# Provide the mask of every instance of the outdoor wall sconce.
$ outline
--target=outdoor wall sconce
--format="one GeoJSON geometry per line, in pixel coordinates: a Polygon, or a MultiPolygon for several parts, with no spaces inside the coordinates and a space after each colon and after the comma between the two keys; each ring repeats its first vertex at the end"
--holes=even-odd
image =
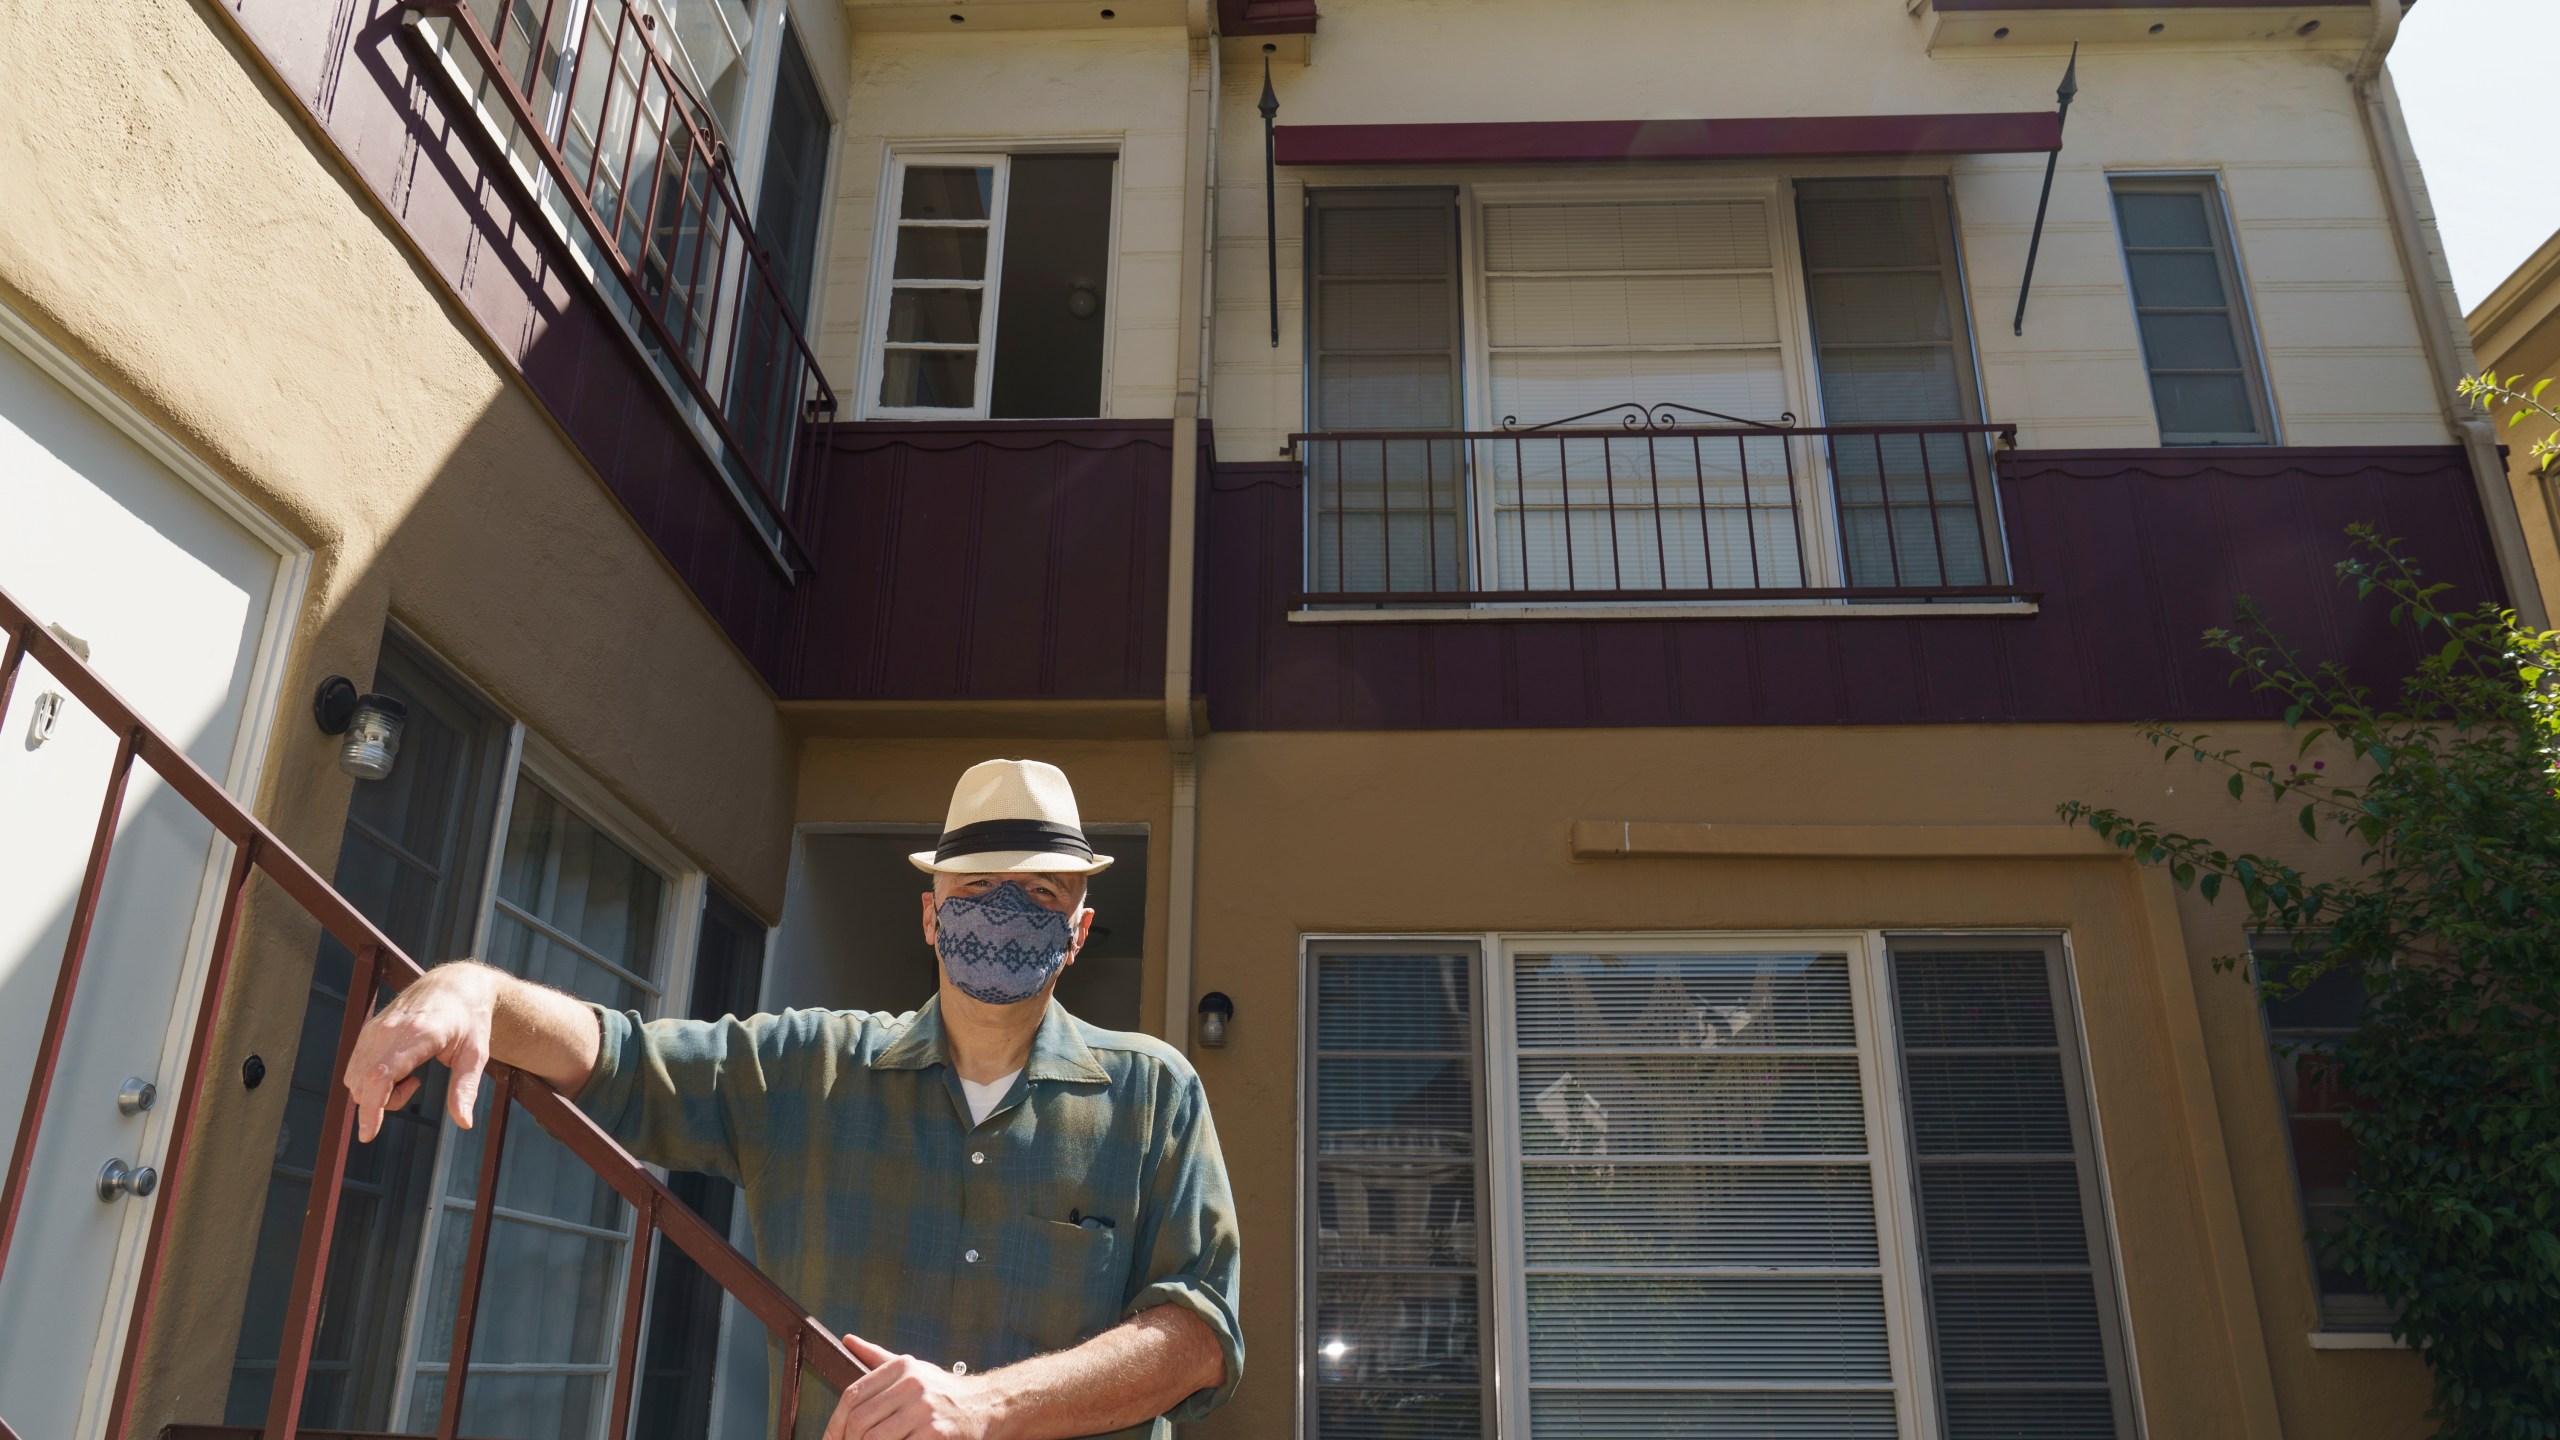
{"type": "Polygon", "coordinates": [[[352,682],[342,676],[331,676],[322,682],[313,699],[315,721],[324,734],[345,736],[337,757],[340,769],[360,780],[381,780],[392,774],[405,724],[405,705],[382,694],[359,694],[352,682]]]}
{"type": "Polygon", "coordinates": [[[1236,1011],[1232,1000],[1222,992],[1212,991],[1200,998],[1198,1005],[1200,1043],[1207,1048],[1224,1048],[1227,1043],[1227,1028],[1236,1011]]]}

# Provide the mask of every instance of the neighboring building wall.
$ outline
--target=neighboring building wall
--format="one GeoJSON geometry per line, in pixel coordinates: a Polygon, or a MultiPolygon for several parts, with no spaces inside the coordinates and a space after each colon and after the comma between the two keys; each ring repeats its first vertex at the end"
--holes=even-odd
{"type": "MultiPolygon", "coordinates": [[[[2026,448],[2148,447],[2159,442],[2105,177],[2128,170],[2219,175],[2263,344],[2282,443],[2293,445],[2443,444],[2447,437],[2371,160],[2343,72],[2361,42],[2333,24],[2319,37],[2200,43],[2103,44],[2085,47],[2023,337],[2010,330],[2044,166],[2042,155],[1977,155],[1945,160],[1633,165],[1605,173],[1628,182],[1718,175],[1851,176],[1946,173],[1952,182],[1988,418],[2019,423],[2026,448]]],[[[1273,72],[1282,125],[2025,111],[2049,110],[2067,52],[2054,46],[1923,50],[1922,21],[1868,0],[1800,0],[1784,5],[1643,0],[1599,10],[1528,0],[1335,0],[1299,65],[1295,43],[1279,47],[1273,72]]],[[[1411,167],[1284,168],[1279,174],[1280,347],[1267,341],[1258,42],[1227,42],[1220,125],[1215,406],[1223,460],[1266,460],[1302,421],[1301,199],[1305,186],[1565,179],[1562,167],[1425,171],[1411,167]]]]}
{"type": "Polygon", "coordinates": [[[1102,414],[1117,419],[1162,419],[1172,415],[1181,245],[1181,199],[1188,47],[1183,30],[1159,25],[1122,31],[931,34],[857,31],[851,38],[851,109],[842,119],[821,328],[815,342],[828,379],[847,400],[839,418],[858,419],[867,413],[862,388],[882,188],[894,153],[910,145],[949,151],[1001,152],[1017,142],[1087,141],[1118,153],[1115,267],[1107,285],[1108,345],[1102,414]]]}
{"type": "MultiPolygon", "coordinates": [[[[759,911],[779,912],[792,809],[793,747],[764,686],[327,143],[313,135],[299,101],[273,89],[225,19],[179,0],[103,5],[33,0],[12,8],[14,44],[0,48],[0,192],[9,196],[9,223],[0,226],[0,301],[32,321],[311,546],[315,556],[258,814],[325,875],[331,869],[352,785],[309,720],[308,698],[323,675],[371,676],[386,621],[406,627],[759,911]]],[[[236,1082],[211,1089],[180,1218],[137,1433],[219,1413],[259,1207],[287,1085],[244,1091],[236,1082]]],[[[253,1051],[288,1071],[306,999],[314,935],[286,906],[260,903],[219,1046],[222,1075],[253,1051]]]]}
{"type": "MultiPolygon", "coordinates": [[[[2529,389],[2543,378],[2560,376],[2560,235],[2555,235],[2470,313],[2467,325],[2479,368],[2529,389]]],[[[2560,500],[2550,480],[2535,473],[2531,453],[2534,444],[2554,432],[2552,423],[2535,416],[2510,429],[2501,417],[2498,436],[2509,449],[2509,473],[2517,507],[2543,583],[2546,605],[2560,604],[2560,500]]]]}

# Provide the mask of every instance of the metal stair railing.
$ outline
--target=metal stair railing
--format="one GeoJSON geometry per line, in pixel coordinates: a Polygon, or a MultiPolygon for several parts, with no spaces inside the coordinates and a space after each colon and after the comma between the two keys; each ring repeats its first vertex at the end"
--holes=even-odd
{"type": "MultiPolygon", "coordinates": [[[[289,1299],[263,1440],[295,1440],[352,1134],[353,1110],[342,1077],[355,1041],[375,1002],[420,978],[424,971],[349,902],[27,612],[5,589],[0,589],[0,629],[9,637],[0,668],[0,713],[5,711],[23,663],[32,658],[73,698],[120,736],[37,1052],[33,1075],[0,1195],[0,1278],[4,1278],[133,766],[139,762],[158,775],[233,847],[206,976],[163,1157],[104,1438],[129,1440],[145,1348],[212,1050],[252,882],[260,874],[355,956],[289,1299]]],[[[673,1243],[775,1336],[785,1352],[779,1434],[793,1434],[804,1372],[840,1391],[865,1371],[838,1339],[583,1113],[539,1078],[492,1063],[493,1100],[436,1436],[457,1440],[505,1128],[514,1102],[635,1208],[637,1220],[613,1379],[608,1437],[628,1434],[653,1235],[673,1243]]],[[[19,1440],[1,1417],[0,1440],[19,1440]]]]}

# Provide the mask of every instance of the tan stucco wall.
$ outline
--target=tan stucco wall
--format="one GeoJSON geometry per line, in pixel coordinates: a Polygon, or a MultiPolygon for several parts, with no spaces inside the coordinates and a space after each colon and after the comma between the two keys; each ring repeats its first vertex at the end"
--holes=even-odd
{"type": "MultiPolygon", "coordinates": [[[[2295,445],[2447,443],[2376,178],[2343,72],[2354,42],[2285,37],[2229,43],[2107,43],[2085,47],[2023,337],[2010,327],[2044,166],[2042,155],[1982,155],[1912,165],[1952,176],[1987,411],[2035,447],[2150,447],[2159,441],[2105,179],[2109,171],[2208,171],[2220,175],[2265,352],[2282,440],[2295,445]]],[[[1603,7],[1524,0],[1334,0],[1302,66],[1283,44],[1273,71],[1284,125],[2049,110],[2066,55],[2054,45],[1924,50],[1921,21],[1870,0],[1626,0],[1603,7]]],[[[1711,175],[1874,175],[1893,171],[1883,162],[1447,170],[1374,167],[1282,170],[1278,182],[1281,346],[1267,339],[1259,46],[1230,41],[1221,93],[1214,394],[1221,457],[1268,459],[1301,415],[1300,206],[1304,186],[1590,176],[1666,180],[1711,175]]]]}
{"type": "MultiPolygon", "coordinates": [[[[258,812],[324,875],[331,869],[351,784],[308,719],[308,695],[324,674],[370,677],[386,620],[398,620],[758,910],[778,911],[788,850],[793,752],[768,693],[354,180],[213,11],[178,0],[20,0],[0,33],[0,302],[26,316],[314,550],[258,812]]],[[[219,1414],[273,1140],[288,1086],[212,1087],[172,1248],[165,1309],[136,1433],[219,1414]]],[[[280,905],[262,905],[216,1051],[217,1077],[259,1052],[278,1076],[288,1072],[306,997],[313,936],[280,905]]]]}
{"type": "Polygon", "coordinates": [[[1092,32],[993,32],[961,35],[860,32],[851,37],[851,102],[841,121],[818,353],[831,383],[848,398],[847,419],[867,413],[861,378],[876,243],[891,155],[902,146],[1001,152],[1025,142],[1087,141],[1118,153],[1114,270],[1110,277],[1104,414],[1115,418],[1163,418],[1172,415],[1181,252],[1181,204],[1188,42],[1183,29],[1160,26],[1092,32]]]}
{"type": "MultiPolygon", "coordinates": [[[[2471,315],[2471,339],[2478,351],[2478,366],[2529,389],[2539,380],[2560,375],[2560,237],[2553,238],[2471,315]]],[[[2547,606],[2560,614],[2560,497],[2549,480],[2534,473],[2531,452],[2535,443],[2553,433],[2554,426],[2536,415],[2510,429],[2502,412],[2497,425],[2499,440],[2509,448],[2509,480],[2547,606]]]]}
{"type": "MultiPolygon", "coordinates": [[[[1197,991],[1225,990],[1239,1008],[1227,1049],[1194,1051],[1220,1125],[1248,1239],[1245,1314],[1251,1359],[1239,1399],[1199,1428],[1224,1440],[1283,1440],[1295,1434],[1298,1209],[1295,1143],[1299,1083],[1298,952],[1306,933],[2034,927],[2070,934],[2150,1436],[2416,1436],[2425,1433],[2426,1377],[2409,1353],[2315,1351],[2316,1306],[2265,1039],[2248,987],[2212,962],[2241,948],[2240,911],[2207,905],[2116,858],[2022,859],[1972,852],[1965,826],[2056,827],[2053,805],[2075,796],[2127,808],[2234,843],[2340,864],[2343,850],[2308,848],[2283,814],[2235,803],[2192,766],[2167,771],[2126,726],[1917,727],[1212,735],[1203,742],[1197,991]],[[1942,859],[1573,859],[1568,832],[1576,820],[1936,827],[1942,859]]],[[[1160,820],[1165,750],[1155,742],[829,740],[805,746],[797,812],[803,823],[934,820],[959,767],[994,753],[1037,755],[1067,767],[1090,818],[1160,820]]],[[[1150,888],[1148,1014],[1160,1014],[1162,883],[1150,888]]],[[[2233,726],[2227,738],[2278,745],[2273,727],[2233,726]]]]}

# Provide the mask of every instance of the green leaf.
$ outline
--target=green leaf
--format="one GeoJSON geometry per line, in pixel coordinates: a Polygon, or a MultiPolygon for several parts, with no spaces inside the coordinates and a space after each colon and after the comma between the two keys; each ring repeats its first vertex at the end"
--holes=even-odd
{"type": "Polygon", "coordinates": [[[2305,804],[2297,815],[2300,827],[2306,835],[2316,839],[2317,835],[2315,816],[2315,805],[2305,804]]]}
{"type": "Polygon", "coordinates": [[[2209,902],[2217,899],[2223,878],[2219,873],[2206,873],[2201,878],[2199,887],[2201,895],[2209,902]]]}
{"type": "Polygon", "coordinates": [[[2242,799],[2245,794],[2245,778],[2238,774],[2234,774],[2228,778],[2227,787],[2233,799],[2242,799]]]}

